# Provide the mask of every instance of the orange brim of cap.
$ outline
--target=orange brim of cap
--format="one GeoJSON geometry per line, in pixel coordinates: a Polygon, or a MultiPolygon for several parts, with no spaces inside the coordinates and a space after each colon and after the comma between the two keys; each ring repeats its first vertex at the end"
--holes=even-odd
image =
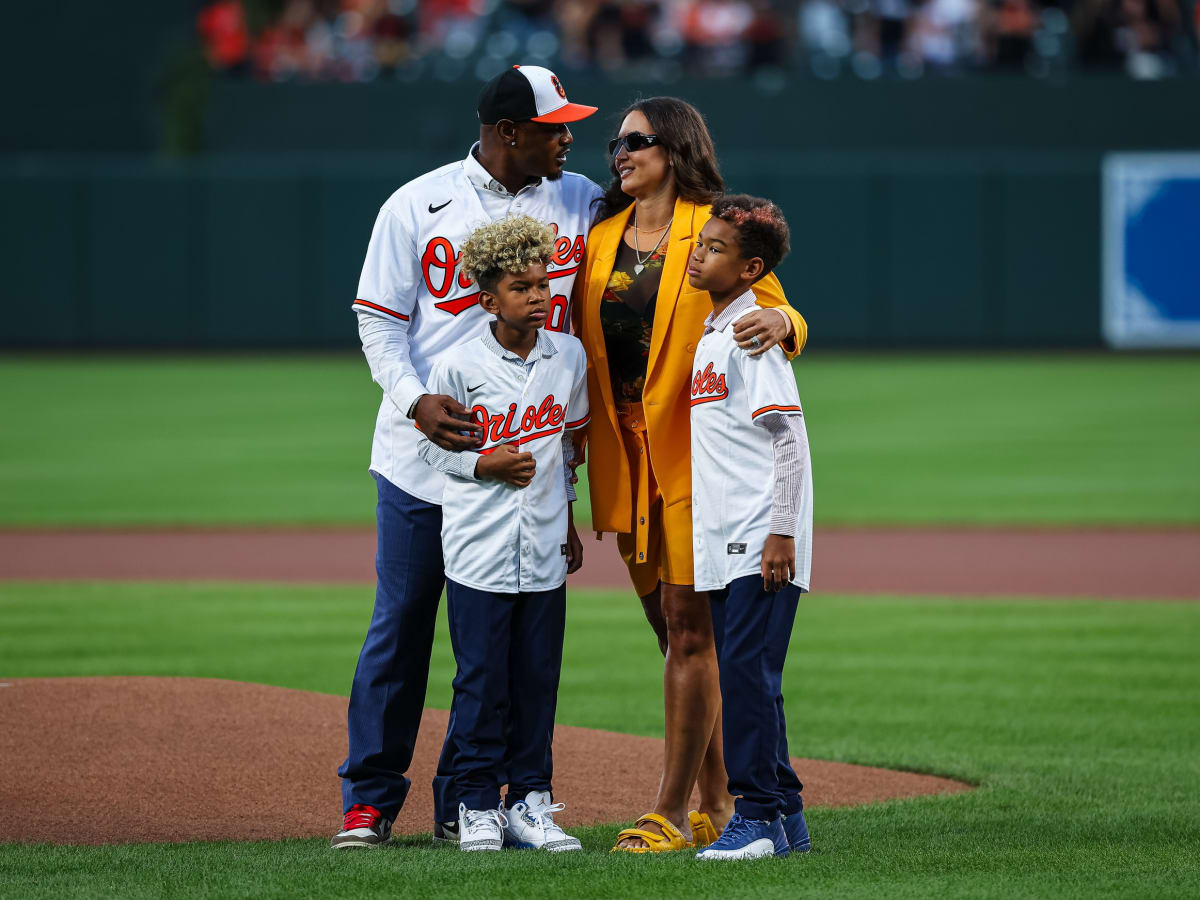
{"type": "Polygon", "coordinates": [[[564,123],[578,121],[590,116],[597,111],[597,107],[578,104],[568,102],[562,107],[544,115],[533,117],[532,121],[548,123],[564,123]]]}

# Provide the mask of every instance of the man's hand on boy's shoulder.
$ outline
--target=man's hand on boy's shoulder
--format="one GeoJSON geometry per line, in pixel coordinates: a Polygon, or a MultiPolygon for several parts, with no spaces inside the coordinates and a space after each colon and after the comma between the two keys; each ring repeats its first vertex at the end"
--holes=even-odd
{"type": "Polygon", "coordinates": [[[412,416],[421,432],[435,444],[448,450],[457,451],[472,449],[480,444],[481,430],[479,425],[471,421],[469,410],[451,396],[443,394],[424,394],[416,401],[412,416]]]}
{"type": "Polygon", "coordinates": [[[475,476],[480,479],[488,478],[507,483],[520,488],[527,486],[531,481],[535,472],[535,461],[532,453],[519,451],[515,444],[498,445],[491,453],[480,456],[476,464],[475,476]]]}
{"type": "Polygon", "coordinates": [[[780,590],[795,577],[796,569],[794,537],[769,533],[764,546],[761,567],[765,590],[771,592],[780,590]]]}

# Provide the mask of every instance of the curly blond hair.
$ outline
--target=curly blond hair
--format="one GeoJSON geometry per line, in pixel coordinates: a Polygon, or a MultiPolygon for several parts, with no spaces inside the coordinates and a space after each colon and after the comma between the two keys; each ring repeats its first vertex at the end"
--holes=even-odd
{"type": "Polygon", "coordinates": [[[462,246],[462,266],[468,276],[483,290],[493,292],[504,272],[516,274],[523,272],[535,263],[548,264],[553,254],[556,235],[552,228],[528,216],[515,216],[487,224],[475,230],[462,246]]]}

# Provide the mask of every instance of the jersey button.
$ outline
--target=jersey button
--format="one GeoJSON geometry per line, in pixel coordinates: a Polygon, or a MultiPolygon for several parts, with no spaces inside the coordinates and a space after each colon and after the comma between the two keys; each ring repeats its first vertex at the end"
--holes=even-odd
{"type": "Polygon", "coordinates": [[[688,353],[694,353],[696,349],[696,345],[693,343],[689,343],[684,347],[688,353]]]}

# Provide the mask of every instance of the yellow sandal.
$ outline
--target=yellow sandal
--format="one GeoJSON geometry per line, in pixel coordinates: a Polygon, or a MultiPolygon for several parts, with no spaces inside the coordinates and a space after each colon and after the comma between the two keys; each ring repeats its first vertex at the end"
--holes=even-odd
{"type": "Polygon", "coordinates": [[[690,811],[688,815],[693,838],[693,845],[697,848],[703,848],[709,846],[717,840],[719,835],[709,815],[696,811],[690,811]]]}
{"type": "Polygon", "coordinates": [[[622,830],[618,835],[617,843],[610,852],[651,853],[668,852],[689,849],[695,845],[685,839],[680,831],[662,816],[655,813],[649,813],[640,817],[635,823],[635,827],[622,830]],[[619,842],[630,837],[642,839],[649,846],[645,847],[621,847],[619,842]],[[663,833],[659,834],[636,826],[645,822],[651,822],[659,826],[663,833]]]}

